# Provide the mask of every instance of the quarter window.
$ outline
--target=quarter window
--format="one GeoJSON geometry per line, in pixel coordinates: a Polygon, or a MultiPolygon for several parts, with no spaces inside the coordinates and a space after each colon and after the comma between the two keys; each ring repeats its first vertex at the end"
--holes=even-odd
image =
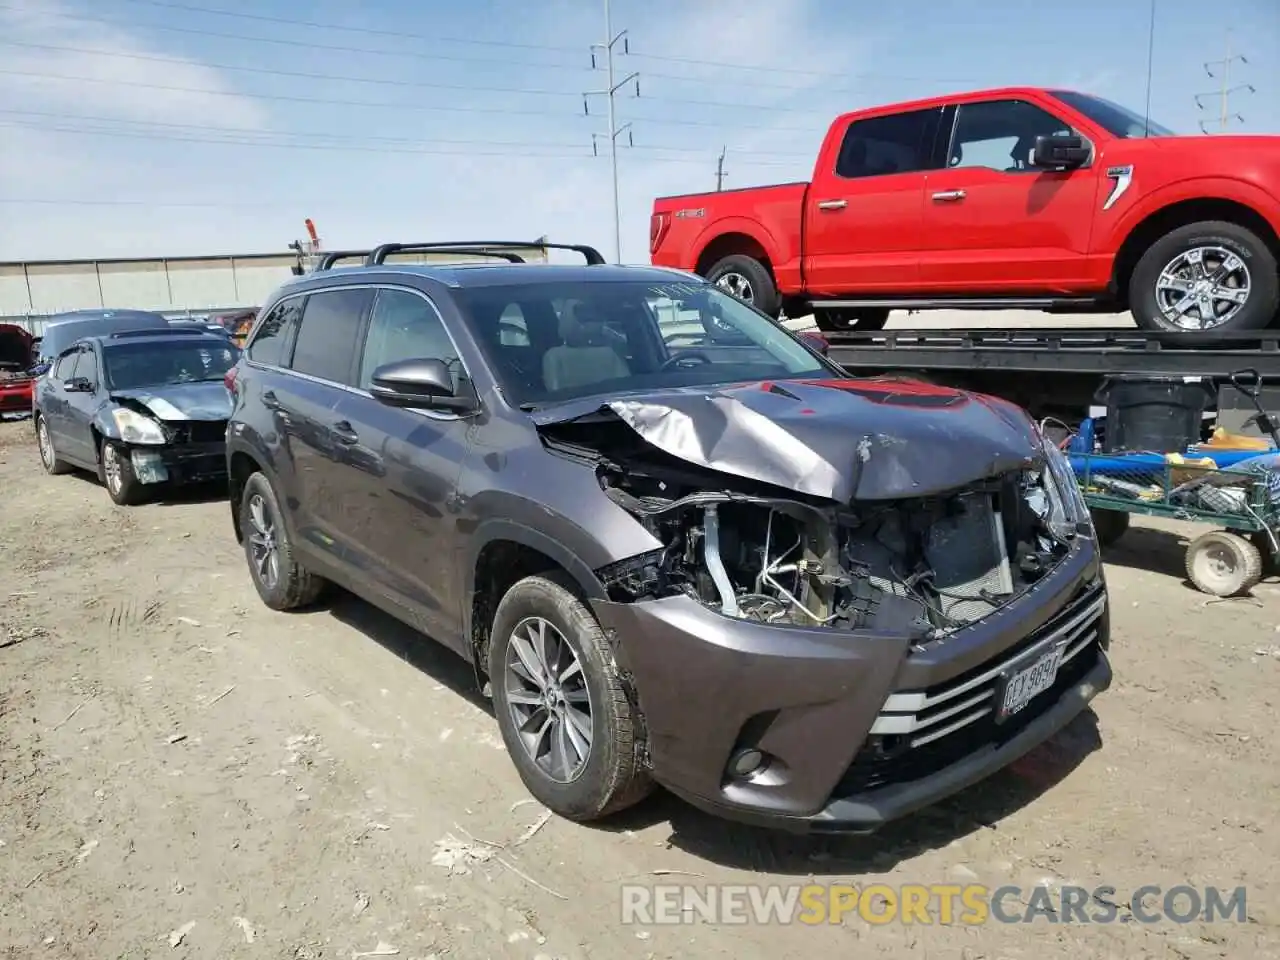
{"type": "Polygon", "coordinates": [[[423,297],[403,290],[384,289],[377,292],[361,363],[359,386],[364,389],[371,388],[374,370],[386,364],[411,359],[438,359],[444,362],[452,374],[455,392],[459,392],[461,382],[465,376],[461,361],[440,317],[430,302],[423,297]]]}
{"type": "Polygon", "coordinates": [[[286,366],[288,345],[297,329],[302,313],[304,297],[293,297],[277,305],[264,320],[244,353],[250,361],[267,365],[286,366]]]}
{"type": "Polygon", "coordinates": [[[354,357],[357,351],[361,320],[373,294],[369,288],[338,288],[310,294],[307,299],[290,366],[294,371],[341,384],[350,384],[354,357]]]}
{"type": "Polygon", "coordinates": [[[933,157],[935,141],[942,112],[940,107],[854,121],[846,132],[837,161],[836,174],[844,178],[853,179],[891,174],[925,171],[936,167],[933,157]]]}
{"type": "Polygon", "coordinates": [[[1037,171],[1030,163],[1030,158],[1037,136],[1070,135],[1073,131],[1069,125],[1036,105],[1019,100],[1000,100],[959,105],[948,167],[984,167],[1006,172],[1037,171]]]}

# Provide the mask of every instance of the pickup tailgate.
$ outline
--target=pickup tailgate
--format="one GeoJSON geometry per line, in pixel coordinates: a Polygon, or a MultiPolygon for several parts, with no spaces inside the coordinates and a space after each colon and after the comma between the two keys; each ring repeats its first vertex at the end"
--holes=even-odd
{"type": "Polygon", "coordinates": [[[705,270],[717,258],[714,241],[731,233],[746,234],[762,247],[769,260],[776,264],[799,262],[804,204],[808,182],[792,183],[707,193],[660,197],[655,200],[650,224],[650,252],[652,264],[698,272],[705,270]]]}

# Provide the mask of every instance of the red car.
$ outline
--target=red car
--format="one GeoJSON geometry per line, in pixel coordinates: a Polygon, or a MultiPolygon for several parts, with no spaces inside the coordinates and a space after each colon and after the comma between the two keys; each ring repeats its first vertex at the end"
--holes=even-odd
{"type": "Polygon", "coordinates": [[[28,372],[34,362],[33,353],[34,336],[23,328],[14,324],[0,323],[0,414],[24,413],[29,415],[32,410],[33,378],[28,372]]]}
{"type": "Polygon", "coordinates": [[[654,203],[650,234],[652,264],[697,272],[774,317],[814,315],[820,329],[880,329],[893,308],[1041,309],[1053,312],[1130,311],[1143,329],[1174,332],[1257,330],[1271,325],[1280,313],[1280,136],[1181,136],[1107,100],[1071,91],[1015,88],[966,93],[866,109],[840,116],[830,126],[809,182],[659,198],[654,203]]]}

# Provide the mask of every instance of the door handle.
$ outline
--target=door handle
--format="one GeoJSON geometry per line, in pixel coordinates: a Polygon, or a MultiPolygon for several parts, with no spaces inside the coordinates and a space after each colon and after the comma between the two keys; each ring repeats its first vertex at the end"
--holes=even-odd
{"type": "Polygon", "coordinates": [[[848,200],[839,199],[835,200],[829,200],[819,201],[817,205],[818,209],[823,210],[840,210],[846,208],[848,204],[848,200]]]}
{"type": "Polygon", "coordinates": [[[932,199],[936,201],[956,201],[964,199],[966,195],[965,191],[961,189],[951,190],[932,193],[932,199]]]}
{"type": "Polygon", "coordinates": [[[268,390],[263,393],[261,398],[263,406],[270,410],[277,411],[283,408],[273,391],[268,390]]]}
{"type": "Polygon", "coordinates": [[[331,425],[330,429],[337,441],[346,445],[352,445],[358,443],[359,438],[357,433],[349,422],[345,420],[341,420],[331,425]]]}

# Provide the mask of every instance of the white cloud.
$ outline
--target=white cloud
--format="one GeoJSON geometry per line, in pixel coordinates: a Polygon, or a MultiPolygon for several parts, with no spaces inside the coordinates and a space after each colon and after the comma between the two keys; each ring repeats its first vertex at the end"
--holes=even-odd
{"type": "MultiPolygon", "coordinates": [[[[29,130],[12,139],[8,128],[0,140],[0,196],[154,199],[158,203],[241,201],[240,206],[186,208],[94,206],[0,207],[0,259],[102,256],[151,256],[277,250],[301,234],[303,217],[314,217],[327,248],[356,247],[392,240],[537,237],[595,244],[609,256],[614,246],[609,159],[560,160],[394,153],[328,153],[76,137],[29,130]],[[162,175],[138,160],[162,148],[176,160],[162,175]],[[21,235],[4,227],[14,209],[23,211],[21,235]],[[92,164],[77,160],[87,144],[103,154],[92,164]],[[269,198],[262,208],[243,205],[269,198]]],[[[820,20],[817,0],[743,3],[657,0],[654,7],[631,5],[613,29],[630,28],[632,53],[689,59],[688,63],[621,57],[620,71],[640,70],[642,99],[618,101],[620,118],[690,116],[725,124],[725,128],[634,123],[637,146],[682,144],[696,163],[659,162],[645,150],[623,151],[620,175],[623,260],[648,262],[648,218],[655,195],[714,189],[715,156],[728,143],[729,187],[807,177],[812,161],[799,157],[793,167],[752,163],[753,150],[802,154],[816,149],[827,120],[818,111],[836,113],[858,106],[854,94],[831,92],[831,78],[759,68],[853,74],[875,68],[866,58],[874,38],[832,36],[820,20]],[[725,102],[727,107],[681,107],[671,99],[725,102]],[[697,62],[742,64],[741,70],[697,62]]],[[[23,109],[159,122],[286,132],[294,123],[294,111],[279,111],[276,124],[254,98],[171,92],[112,84],[26,83],[0,73],[0,101],[27,100],[23,109]]],[[[176,64],[8,48],[22,51],[3,68],[230,91],[224,74],[195,60],[176,64]]],[[[50,17],[49,12],[78,12],[28,0],[23,18],[0,18],[0,33],[23,41],[173,57],[124,31],[50,17]]],[[[594,8],[585,17],[581,0],[552,2],[511,27],[522,42],[566,45],[603,38],[604,24],[594,8]]],[[[402,137],[426,139],[422,114],[407,114],[402,122],[335,107],[325,127],[348,141],[375,122],[399,125],[402,137]]],[[[500,116],[453,114],[437,125],[457,140],[531,139],[533,135],[507,132],[500,116]]],[[[572,107],[541,138],[563,140],[579,136],[588,150],[590,130],[603,131],[603,103],[595,103],[595,119],[573,124],[572,107]]],[[[371,61],[366,65],[343,64],[343,72],[386,75],[389,65],[371,61]]],[[[363,98],[369,92],[332,90],[334,97],[363,98]]]]}

